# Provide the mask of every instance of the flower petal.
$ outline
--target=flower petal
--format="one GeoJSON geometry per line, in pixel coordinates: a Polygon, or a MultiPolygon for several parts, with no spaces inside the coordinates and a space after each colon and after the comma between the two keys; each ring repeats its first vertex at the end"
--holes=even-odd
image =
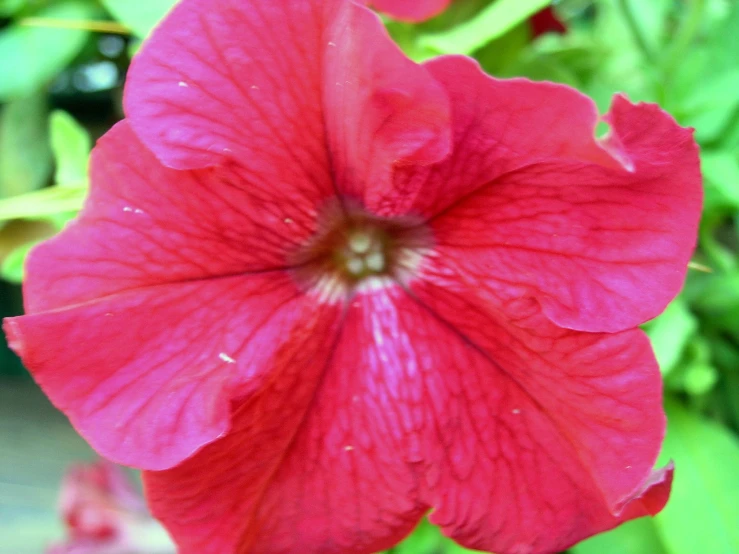
{"type": "Polygon", "coordinates": [[[333,170],[337,185],[343,194],[362,201],[368,209],[377,211],[388,194],[395,203],[401,200],[395,196],[391,170],[395,165],[430,164],[444,158],[449,153],[451,136],[449,99],[442,87],[435,81],[426,68],[409,60],[391,40],[378,17],[361,6],[353,5],[336,19],[329,32],[329,47],[326,52],[325,85],[324,99],[333,170]]]}
{"type": "Polygon", "coordinates": [[[30,255],[24,293],[26,312],[31,313],[73,305],[119,292],[149,286],[270,270],[288,266],[289,254],[315,231],[315,204],[320,202],[320,191],[296,181],[295,187],[285,183],[280,189],[251,181],[235,165],[185,172],[164,168],[139,141],[125,121],[118,124],[100,140],[92,155],[90,196],[80,216],[59,235],[34,249],[30,255]]]}
{"type": "Polygon", "coordinates": [[[372,0],[371,3],[377,10],[387,14],[395,19],[412,23],[424,21],[441,13],[447,8],[452,0],[372,0]]]}
{"type": "MultiPolygon", "coordinates": [[[[285,552],[365,554],[382,549],[403,537],[427,508],[433,508],[432,519],[464,545],[502,553],[551,552],[626,520],[659,511],[667,499],[671,470],[649,475],[664,431],[659,373],[645,337],[636,330],[608,336],[558,329],[541,316],[533,302],[516,326],[492,320],[453,296],[420,283],[416,293],[439,303],[430,308],[396,287],[357,296],[348,308],[342,334],[318,388],[290,394],[290,403],[281,400],[294,386],[292,380],[236,411],[234,431],[175,469],[146,474],[148,496],[156,515],[166,524],[183,553],[285,552]],[[277,416],[263,406],[284,406],[277,416]]],[[[297,373],[312,376],[316,366],[296,368],[297,373]]]]}
{"type": "MultiPolygon", "coordinates": [[[[452,152],[445,160],[429,167],[401,167],[396,171],[395,186],[401,195],[415,195],[412,210],[426,216],[433,216],[483,185],[511,171],[544,160],[560,159],[591,162],[618,169],[622,164],[595,141],[594,132],[598,119],[597,107],[588,97],[567,86],[551,83],[537,83],[524,79],[497,80],[483,73],[475,60],[461,56],[442,56],[423,64],[448,93],[452,108],[452,152]]],[[[393,215],[404,212],[396,208],[381,215],[393,215]]]]}
{"type": "Polygon", "coordinates": [[[122,293],[66,309],[7,319],[3,322],[9,343],[53,403],[68,416],[75,427],[102,456],[121,464],[150,469],[165,469],[182,461],[198,449],[227,432],[230,427],[230,399],[253,396],[266,382],[276,381],[298,361],[326,348],[324,340],[337,319],[339,308],[315,310],[314,302],[300,293],[287,273],[275,272],[257,275],[229,277],[156,287],[122,293]]]}
{"type": "Polygon", "coordinates": [[[183,0],[152,34],[131,66],[125,98],[126,112],[137,135],[167,165],[180,169],[218,164],[225,158],[235,159],[256,180],[272,183],[307,181],[322,192],[334,180],[342,193],[360,197],[364,187],[387,187],[392,163],[429,163],[445,157],[449,148],[449,108],[447,95],[423,67],[408,60],[389,38],[378,18],[362,6],[339,0],[277,0],[267,3],[238,0],[183,0]]]}
{"type": "Polygon", "coordinates": [[[357,297],[346,314],[341,334],[327,368],[316,364],[295,368],[294,379],[264,392],[252,402],[236,410],[233,431],[175,469],[146,473],[147,495],[156,516],[165,523],[184,554],[225,554],[236,552],[328,554],[373,553],[390,547],[411,531],[428,507],[419,501],[418,481],[413,462],[419,463],[418,441],[409,441],[420,416],[418,401],[423,389],[418,379],[409,379],[412,366],[394,348],[393,339],[409,338],[390,297],[379,294],[357,297]],[[297,385],[307,373],[309,380],[325,368],[318,393],[297,385]]]}
{"type": "Polygon", "coordinates": [[[658,512],[667,500],[672,469],[649,475],[664,436],[665,420],[661,405],[661,378],[646,336],[637,329],[609,335],[564,330],[548,322],[534,300],[520,300],[515,307],[516,320],[508,323],[495,308],[495,299],[472,295],[469,290],[453,291],[418,281],[413,288],[420,304],[433,318],[414,339],[415,344],[437,344],[449,361],[427,387],[438,392],[434,400],[438,432],[437,464],[429,471],[430,504],[435,507],[430,519],[465,546],[505,554],[552,552],[562,550],[579,540],[612,527],[628,519],[658,512]]]}
{"type": "Polygon", "coordinates": [[[694,248],[702,196],[697,149],[690,130],[680,128],[670,116],[653,105],[634,105],[618,95],[606,119],[611,125],[611,136],[599,144],[592,138],[597,116],[592,102],[574,90],[558,85],[520,81],[497,81],[483,75],[473,65],[452,57],[428,64],[435,76],[448,87],[454,106],[455,150],[448,160],[429,168],[414,168],[397,174],[414,191],[422,180],[424,193],[417,198],[414,209],[430,216],[438,244],[437,255],[445,271],[459,271],[497,293],[502,302],[523,296],[537,298],[550,320],[568,328],[590,331],[617,331],[633,327],[659,314],[682,286],[690,256],[694,248]]]}
{"type": "Polygon", "coordinates": [[[238,0],[182,0],[154,31],[131,64],[124,97],[125,112],[138,136],[166,165],[179,169],[197,168],[218,163],[225,157],[233,157],[241,161],[256,178],[267,177],[265,181],[301,178],[315,183],[318,188],[326,184],[329,169],[321,105],[321,69],[325,29],[344,2],[340,0],[280,0],[265,2],[238,0]]]}

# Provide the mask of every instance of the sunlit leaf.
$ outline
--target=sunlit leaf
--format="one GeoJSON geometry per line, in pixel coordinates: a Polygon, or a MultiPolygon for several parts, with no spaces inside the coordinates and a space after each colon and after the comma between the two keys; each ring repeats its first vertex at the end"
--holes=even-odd
{"type": "Polygon", "coordinates": [[[608,532],[590,538],[570,549],[571,554],[668,554],[663,546],[654,522],[651,518],[640,518],[620,526],[608,532]]]}
{"type": "Polygon", "coordinates": [[[49,216],[63,212],[75,211],[81,209],[87,193],[87,186],[85,182],[74,185],[56,186],[5,199],[0,200],[0,222],[18,218],[31,219],[49,216]]]}
{"type": "Polygon", "coordinates": [[[732,71],[720,72],[714,75],[707,75],[699,87],[693,87],[694,93],[683,101],[683,108],[689,112],[688,116],[684,118],[684,123],[696,128],[696,137],[701,141],[707,141],[718,140],[726,127],[726,123],[732,112],[739,107],[739,68],[732,71]]]}
{"type": "Polygon", "coordinates": [[[697,362],[688,366],[685,370],[685,374],[683,378],[684,387],[687,393],[695,396],[699,396],[707,393],[715,386],[718,380],[718,372],[715,367],[709,364],[697,362]]]}
{"type": "Polygon", "coordinates": [[[622,4],[631,12],[638,30],[649,48],[656,52],[663,46],[669,25],[669,19],[670,11],[674,8],[675,4],[673,0],[623,0],[622,4]]]}
{"type": "Polygon", "coordinates": [[[102,0],[103,4],[110,13],[121,23],[132,30],[138,37],[145,38],[162,18],[167,14],[178,0],[102,0]]]}
{"type": "Polygon", "coordinates": [[[699,326],[696,318],[690,311],[682,298],[678,297],[669,305],[663,313],[648,324],[645,329],[650,339],[662,373],[667,374],[673,369],[679,360],[686,345],[699,326]]]}
{"type": "Polygon", "coordinates": [[[51,146],[56,163],[55,181],[60,186],[75,186],[87,181],[88,171],[88,161],[91,148],[91,140],[86,130],[70,115],[66,112],[59,110],[52,112],[50,119],[50,136],[51,146]]]}
{"type": "Polygon", "coordinates": [[[424,519],[418,526],[410,536],[398,545],[384,553],[387,554],[474,554],[479,551],[463,548],[450,539],[444,536],[438,528],[424,519]]]}
{"type": "Polygon", "coordinates": [[[714,61],[715,65],[711,67],[712,72],[718,69],[730,69],[735,67],[737,58],[739,55],[739,34],[736,32],[739,27],[739,3],[735,1],[719,2],[725,7],[716,11],[721,14],[717,22],[716,29],[712,28],[710,33],[707,38],[714,57],[714,61]]]}
{"type": "Polygon", "coordinates": [[[734,554],[739,551],[739,501],[739,442],[725,429],[686,410],[675,403],[667,402],[668,430],[660,462],[665,463],[670,459],[675,460],[676,470],[671,498],[663,512],[655,518],[655,523],[669,554],[694,554],[700,552],[715,554],[734,554]]]}
{"type": "MultiPolygon", "coordinates": [[[[29,95],[44,86],[76,56],[84,45],[89,33],[85,30],[22,25],[17,22],[0,31],[0,101],[29,95]]],[[[60,2],[53,2],[34,13],[34,17],[56,20],[84,20],[93,18],[98,10],[94,2],[81,0],[69,0],[60,2]]]]}
{"type": "Polygon", "coordinates": [[[408,538],[388,552],[388,554],[438,554],[441,541],[441,536],[438,530],[424,519],[408,538]]]}
{"type": "Polygon", "coordinates": [[[432,49],[421,44],[420,39],[422,33],[418,25],[410,24],[393,20],[388,20],[385,25],[388,32],[393,40],[404,52],[408,57],[417,62],[421,62],[426,60],[435,56],[436,52],[432,49]]]}
{"type": "Polygon", "coordinates": [[[538,11],[550,4],[549,0],[497,0],[470,20],[446,32],[426,35],[420,39],[422,44],[441,53],[471,54],[494,39],[499,37],[538,11]]]}
{"type": "Polygon", "coordinates": [[[654,102],[659,99],[658,77],[654,67],[650,62],[644,49],[627,23],[622,6],[618,0],[600,0],[592,26],[589,30],[599,56],[597,69],[584,91],[595,99],[601,111],[608,111],[614,92],[625,92],[633,102],[642,101],[654,102]]]}
{"type": "Polygon", "coordinates": [[[48,111],[45,94],[37,94],[26,98],[18,99],[6,104],[0,113],[0,199],[40,188],[47,182],[51,169],[51,154],[48,141],[48,111]]]}
{"type": "Polygon", "coordinates": [[[704,151],[701,155],[702,169],[706,184],[706,206],[711,207],[728,207],[739,210],[739,153],[726,150],[720,151],[704,151]]]}

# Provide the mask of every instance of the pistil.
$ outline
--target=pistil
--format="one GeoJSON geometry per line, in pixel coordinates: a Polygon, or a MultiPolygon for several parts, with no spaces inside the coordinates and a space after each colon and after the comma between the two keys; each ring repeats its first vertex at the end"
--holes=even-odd
{"type": "Polygon", "coordinates": [[[429,254],[432,242],[429,230],[420,221],[410,218],[380,218],[369,214],[361,209],[354,209],[348,212],[343,209],[327,211],[321,214],[319,230],[310,242],[300,249],[291,262],[300,285],[325,297],[334,300],[370,287],[385,286],[398,282],[405,283],[415,276],[425,255],[429,254]]]}

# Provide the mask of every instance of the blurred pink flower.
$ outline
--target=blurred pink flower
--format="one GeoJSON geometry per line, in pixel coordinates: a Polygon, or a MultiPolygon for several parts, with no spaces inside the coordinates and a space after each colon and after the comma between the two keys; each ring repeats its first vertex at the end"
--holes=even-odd
{"type": "Polygon", "coordinates": [[[158,524],[149,514],[142,496],[134,487],[122,468],[104,460],[92,463],[80,463],[70,466],[63,479],[60,496],[60,511],[69,535],[64,542],[50,546],[47,550],[48,554],[175,554],[174,546],[166,540],[163,530],[157,532],[158,524]]]}

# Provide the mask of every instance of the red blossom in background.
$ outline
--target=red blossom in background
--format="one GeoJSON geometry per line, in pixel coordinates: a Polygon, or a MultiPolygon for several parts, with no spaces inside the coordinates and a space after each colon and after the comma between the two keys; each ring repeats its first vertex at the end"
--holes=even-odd
{"type": "Polygon", "coordinates": [[[98,142],[91,164],[92,192],[78,221],[30,254],[25,292],[27,315],[4,323],[9,340],[46,393],[99,452],[117,462],[144,468],[148,501],[184,554],[273,553],[371,553],[397,544],[431,508],[430,519],[464,546],[506,554],[553,552],[629,519],[658,512],[667,500],[672,471],[652,471],[664,432],[660,375],[648,341],[637,325],[657,315],[681,287],[695,239],[701,199],[697,149],[690,133],[657,107],[617,96],[606,119],[612,131],[603,142],[593,138],[598,115],[591,100],[565,85],[488,78],[468,57],[445,57],[414,65],[391,43],[378,19],[365,8],[342,0],[183,0],[147,41],[131,66],[124,104],[128,118],[98,142]]]}
{"type": "Polygon", "coordinates": [[[566,33],[567,29],[563,22],[558,17],[554,9],[550,6],[538,12],[529,18],[529,26],[530,26],[533,38],[535,38],[550,32],[560,34],[566,33]]]}
{"type": "Polygon", "coordinates": [[[63,479],[60,497],[60,510],[69,535],[64,542],[50,547],[46,554],[174,554],[174,548],[165,546],[151,546],[149,529],[156,526],[156,522],[149,515],[142,497],[134,488],[127,476],[121,468],[103,460],[93,463],[80,463],[70,466],[63,479]]]}

